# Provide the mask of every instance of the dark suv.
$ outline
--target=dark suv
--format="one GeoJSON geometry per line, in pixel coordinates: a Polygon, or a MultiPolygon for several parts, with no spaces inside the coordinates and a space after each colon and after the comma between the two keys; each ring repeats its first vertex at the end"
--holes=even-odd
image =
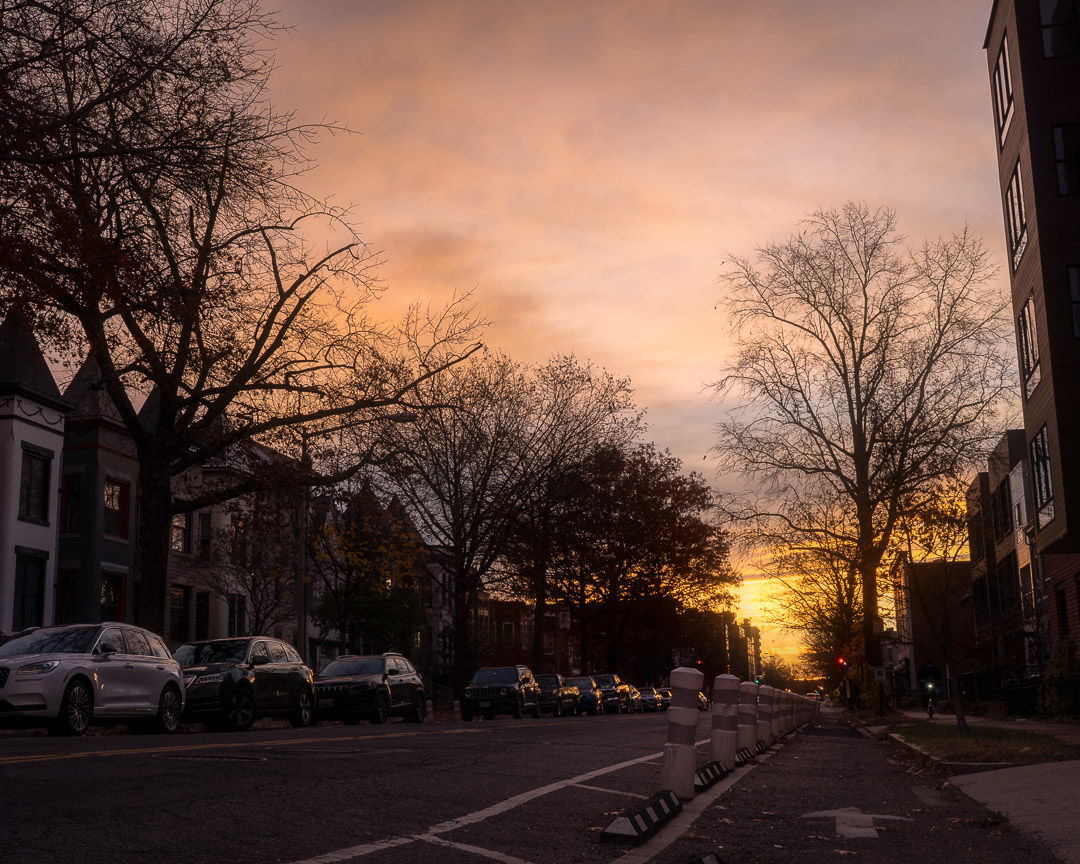
{"type": "Polygon", "coordinates": [[[630,687],[616,674],[598,674],[593,676],[602,691],[602,699],[605,713],[628,713],[632,710],[630,687]]]}
{"type": "Polygon", "coordinates": [[[315,677],[317,719],[342,719],[348,724],[354,724],[365,718],[376,724],[384,724],[390,716],[401,716],[412,722],[423,723],[426,713],[426,699],[423,681],[419,673],[404,656],[393,652],[380,655],[344,655],[333,660],[315,677]]]}
{"type": "Polygon", "coordinates": [[[526,665],[482,668],[475,673],[469,685],[465,688],[461,702],[462,717],[466,722],[478,715],[490,718],[499,713],[508,713],[518,719],[527,712],[538,718],[540,714],[540,686],[535,682],[532,672],[526,665]]]}
{"type": "Polygon", "coordinates": [[[240,637],[186,643],[175,650],[174,656],[182,665],[187,698],[184,714],[185,721],[201,721],[208,731],[230,730],[238,731],[247,730],[258,716],[286,716],[294,727],[310,726],[315,722],[313,671],[306,666],[293,646],[272,637],[240,637]]]}

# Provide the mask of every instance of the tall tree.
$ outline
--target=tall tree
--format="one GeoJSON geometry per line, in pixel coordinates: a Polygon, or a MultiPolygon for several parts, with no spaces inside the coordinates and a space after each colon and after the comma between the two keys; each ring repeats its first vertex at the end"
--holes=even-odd
{"type": "MultiPolygon", "coordinates": [[[[139,457],[144,547],[139,616],[142,623],[164,633],[168,541],[173,514],[209,503],[204,500],[174,500],[171,478],[244,440],[298,444],[297,424],[313,435],[321,425],[368,420],[399,409],[416,385],[474,349],[471,313],[458,302],[436,316],[412,315],[397,329],[370,320],[367,307],[380,289],[373,272],[376,259],[351,227],[349,213],[303,193],[296,184],[309,162],[305,147],[324,126],[302,126],[272,107],[267,91],[272,62],[267,40],[278,26],[253,0],[52,0],[0,3],[0,224],[0,301],[23,303],[56,348],[93,352],[105,387],[133,439],[139,457]]],[[[252,471],[241,486],[213,492],[219,501],[255,488],[262,478],[252,471]]]]}
{"type": "Polygon", "coordinates": [[[730,590],[739,581],[728,560],[729,538],[719,523],[713,491],[699,474],[684,474],[679,459],[649,443],[619,448],[609,446],[598,448],[587,471],[588,485],[578,504],[579,519],[568,522],[559,534],[560,546],[556,575],[558,590],[580,623],[583,653],[588,650],[590,624],[603,623],[606,645],[607,668],[618,669],[621,638],[641,607],[659,598],[668,598],[683,608],[715,609],[731,600],[730,590]]]}
{"type": "Polygon", "coordinates": [[[540,491],[561,463],[582,449],[581,440],[600,440],[619,415],[630,407],[628,385],[571,358],[558,358],[533,369],[502,355],[490,354],[476,357],[425,383],[418,393],[421,410],[414,422],[394,427],[390,448],[394,455],[384,469],[416,520],[417,527],[433,546],[453,609],[452,650],[454,687],[463,687],[470,664],[470,625],[482,592],[500,574],[499,566],[530,507],[539,507],[540,491]]]}
{"type": "Polygon", "coordinates": [[[816,544],[848,547],[862,593],[864,650],[871,665],[880,663],[880,647],[873,632],[878,613],[878,572],[906,500],[941,477],[961,474],[1001,431],[1001,409],[1016,393],[1008,297],[1000,289],[981,243],[968,230],[906,250],[892,210],[848,202],[841,210],[820,210],[807,217],[799,234],[757,250],[760,264],[736,258],[732,271],[720,277],[725,292],[720,302],[728,312],[735,339],[734,353],[714,387],[718,395],[732,397],[734,406],[718,428],[717,452],[721,471],[740,472],[754,480],[763,493],[741,507],[738,517],[779,524],[799,547],[816,544]],[[838,499],[850,510],[850,523],[823,525],[807,516],[821,499],[838,499]]]}

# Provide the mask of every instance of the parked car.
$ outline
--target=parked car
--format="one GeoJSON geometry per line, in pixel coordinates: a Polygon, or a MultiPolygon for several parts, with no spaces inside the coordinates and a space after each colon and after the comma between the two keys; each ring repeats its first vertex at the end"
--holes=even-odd
{"type": "Polygon", "coordinates": [[[466,722],[478,715],[490,718],[499,713],[508,713],[518,719],[528,712],[538,718],[540,714],[540,690],[531,671],[526,665],[500,667],[488,667],[478,670],[464,691],[461,702],[462,717],[466,722]]]}
{"type": "Polygon", "coordinates": [[[7,726],[45,726],[53,735],[82,735],[92,724],[125,723],[134,731],[176,732],[186,701],[180,664],[171,655],[163,640],[152,632],[130,625],[109,622],[36,628],[17,635],[0,646],[0,724],[7,726]]]}
{"type": "Polygon", "coordinates": [[[601,689],[604,708],[606,713],[625,713],[630,711],[630,693],[629,686],[616,674],[599,674],[594,677],[601,689]]]}
{"type": "Polygon", "coordinates": [[[642,713],[643,711],[641,696],[640,692],[635,685],[629,684],[630,704],[630,711],[633,713],[642,713]]]}
{"type": "Polygon", "coordinates": [[[671,703],[673,696],[671,688],[656,688],[661,701],[661,710],[667,710],[671,703]]]}
{"type": "Polygon", "coordinates": [[[658,712],[662,710],[662,698],[657,690],[651,687],[642,687],[640,690],[640,702],[642,710],[646,712],[658,712]]]}
{"type": "Polygon", "coordinates": [[[181,645],[173,654],[182,666],[187,695],[184,720],[202,722],[208,731],[244,731],[260,716],[286,717],[294,727],[310,726],[315,722],[314,676],[293,646],[272,637],[239,637],[191,642],[181,645]]]}
{"type": "Polygon", "coordinates": [[[700,711],[708,711],[710,708],[710,702],[707,696],[702,691],[698,691],[698,706],[700,711]]]}
{"type": "Polygon", "coordinates": [[[819,691],[811,691],[806,694],[808,699],[812,701],[822,702],[824,698],[824,694],[819,691]]]}
{"type": "Polygon", "coordinates": [[[590,676],[579,676],[565,679],[567,684],[578,689],[578,712],[597,715],[604,713],[604,709],[601,689],[594,678],[590,676]]]}
{"type": "Polygon", "coordinates": [[[368,719],[375,724],[384,724],[390,716],[400,716],[412,722],[423,723],[426,713],[426,699],[423,681],[419,673],[405,657],[396,653],[387,653],[380,655],[343,655],[330,662],[315,678],[316,719],[340,719],[349,724],[357,723],[362,719],[368,719]]]}
{"type": "Polygon", "coordinates": [[[577,687],[568,683],[561,675],[553,674],[536,675],[536,679],[541,691],[541,711],[549,711],[553,717],[559,717],[565,715],[576,716],[579,712],[578,706],[579,692],[577,687]]]}

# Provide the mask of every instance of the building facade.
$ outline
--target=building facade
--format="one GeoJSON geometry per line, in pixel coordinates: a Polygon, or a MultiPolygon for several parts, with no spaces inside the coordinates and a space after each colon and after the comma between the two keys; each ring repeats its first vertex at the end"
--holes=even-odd
{"type": "Polygon", "coordinates": [[[1049,619],[1052,639],[1080,633],[1080,449],[1074,445],[1080,438],[1080,218],[1080,24],[1076,0],[994,0],[985,42],[991,88],[994,124],[1023,401],[1025,455],[1030,480],[1032,512],[1029,526],[1034,552],[1042,558],[1046,594],[1054,605],[1049,619]]]}

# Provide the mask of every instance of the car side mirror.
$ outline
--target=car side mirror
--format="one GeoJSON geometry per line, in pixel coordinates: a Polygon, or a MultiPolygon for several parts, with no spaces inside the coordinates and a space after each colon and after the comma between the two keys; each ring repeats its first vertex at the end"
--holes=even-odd
{"type": "Polygon", "coordinates": [[[269,658],[265,656],[255,656],[251,658],[250,666],[254,666],[265,665],[269,663],[269,658]]]}
{"type": "Polygon", "coordinates": [[[100,647],[99,652],[100,655],[105,656],[114,654],[118,652],[118,650],[116,646],[105,645],[100,647]]]}

